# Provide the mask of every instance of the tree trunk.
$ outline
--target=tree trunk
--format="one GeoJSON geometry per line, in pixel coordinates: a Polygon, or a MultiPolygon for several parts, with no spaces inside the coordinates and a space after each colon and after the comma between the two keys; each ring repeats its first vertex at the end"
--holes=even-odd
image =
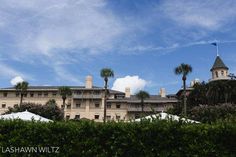
{"type": "Polygon", "coordinates": [[[187,102],[186,89],[186,77],[183,77],[183,81],[184,95],[184,115],[186,118],[187,114],[187,102]]]}
{"type": "Polygon", "coordinates": [[[23,94],[20,94],[20,103],[19,107],[23,106],[22,105],[23,99],[23,94]]]}
{"type": "Polygon", "coordinates": [[[145,101],[141,100],[141,109],[142,117],[144,114],[144,102],[145,101]]]}
{"type": "Polygon", "coordinates": [[[67,99],[63,98],[63,105],[62,110],[63,114],[63,118],[65,118],[65,100],[67,99]]]}
{"type": "Polygon", "coordinates": [[[103,122],[106,123],[106,114],[107,100],[107,87],[108,79],[106,78],[104,79],[105,83],[105,92],[104,105],[104,115],[103,122]]]}

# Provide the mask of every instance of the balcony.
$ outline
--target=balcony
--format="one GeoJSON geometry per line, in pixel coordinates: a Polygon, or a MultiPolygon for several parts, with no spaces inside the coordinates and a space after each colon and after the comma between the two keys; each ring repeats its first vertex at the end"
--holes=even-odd
{"type": "Polygon", "coordinates": [[[92,95],[73,95],[73,99],[102,99],[102,95],[101,94],[97,95],[96,95],[90,94],[92,95]]]}
{"type": "MultiPolygon", "coordinates": [[[[154,108],[148,107],[144,107],[144,112],[154,112],[152,111],[157,112],[165,111],[165,108],[163,107],[152,107],[154,108]]],[[[128,112],[141,112],[142,110],[142,108],[140,107],[128,107],[128,112]]]]}

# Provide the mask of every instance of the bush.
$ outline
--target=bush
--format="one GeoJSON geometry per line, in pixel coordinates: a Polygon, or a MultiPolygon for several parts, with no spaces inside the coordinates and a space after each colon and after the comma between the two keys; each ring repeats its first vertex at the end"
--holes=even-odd
{"type": "MultiPolygon", "coordinates": [[[[38,154],[29,154],[32,156],[53,156],[90,157],[165,157],[169,156],[178,157],[186,156],[207,157],[212,156],[216,157],[229,156],[235,156],[236,152],[236,125],[228,123],[218,123],[213,125],[205,124],[183,124],[180,122],[176,122],[156,121],[151,123],[146,121],[138,123],[116,123],[112,122],[107,124],[84,121],[80,122],[61,122],[47,123],[15,121],[0,121],[0,147],[5,148],[10,146],[19,147],[27,147],[31,146],[35,147],[50,146],[55,146],[60,147],[60,153],[38,154]]],[[[29,156],[23,153],[21,154],[11,154],[11,156],[29,156]]],[[[1,156],[9,156],[9,154],[1,154],[1,156]]]]}
{"type": "Polygon", "coordinates": [[[7,112],[3,114],[8,114],[14,112],[22,112],[28,110],[28,111],[39,115],[46,118],[53,120],[63,120],[63,110],[58,107],[55,100],[53,99],[51,99],[44,105],[32,103],[22,103],[21,107],[20,105],[19,107],[18,105],[13,107],[9,107],[7,112]]]}
{"type": "Polygon", "coordinates": [[[198,106],[194,107],[191,111],[190,109],[189,115],[190,119],[192,119],[205,123],[213,123],[220,120],[226,120],[230,118],[234,118],[236,121],[236,105],[234,104],[222,104],[220,105],[210,106],[206,105],[198,106]]]}

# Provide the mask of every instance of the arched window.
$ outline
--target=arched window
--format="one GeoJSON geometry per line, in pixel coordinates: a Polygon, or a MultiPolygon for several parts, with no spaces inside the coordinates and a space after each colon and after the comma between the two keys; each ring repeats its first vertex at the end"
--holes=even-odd
{"type": "Polygon", "coordinates": [[[222,69],[221,74],[221,76],[224,76],[224,71],[222,69]]]}
{"type": "Polygon", "coordinates": [[[215,72],[216,78],[218,78],[218,71],[215,72]]]}

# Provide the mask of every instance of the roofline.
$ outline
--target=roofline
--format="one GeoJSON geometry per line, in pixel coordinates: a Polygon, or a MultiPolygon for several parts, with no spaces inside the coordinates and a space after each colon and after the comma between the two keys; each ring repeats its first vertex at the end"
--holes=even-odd
{"type": "Polygon", "coordinates": [[[210,69],[211,72],[216,69],[224,69],[228,70],[230,69],[226,66],[227,67],[220,67],[214,68],[214,67],[210,69]]]}

